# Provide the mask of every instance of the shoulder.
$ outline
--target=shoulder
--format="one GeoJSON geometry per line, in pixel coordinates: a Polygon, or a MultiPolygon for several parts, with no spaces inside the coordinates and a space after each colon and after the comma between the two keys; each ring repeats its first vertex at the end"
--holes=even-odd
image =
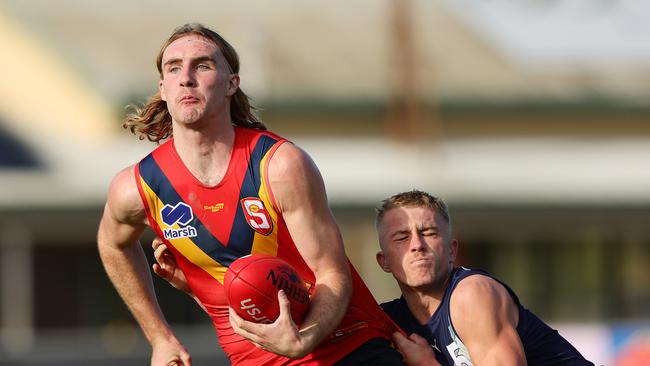
{"type": "Polygon", "coordinates": [[[276,199],[279,207],[282,211],[291,211],[293,207],[299,206],[304,208],[309,206],[318,207],[326,203],[326,196],[325,189],[322,177],[318,169],[313,161],[307,153],[292,143],[284,143],[277,150],[269,163],[268,177],[269,183],[276,199]]]}
{"type": "Polygon", "coordinates": [[[508,296],[508,293],[504,286],[491,277],[486,275],[476,273],[463,278],[457,284],[451,295],[451,303],[452,307],[457,306],[473,306],[476,302],[495,297],[508,296]]]}
{"type": "Polygon", "coordinates": [[[288,142],[279,146],[274,155],[270,163],[269,168],[271,169],[270,174],[273,174],[277,177],[282,177],[286,174],[294,174],[312,170],[317,170],[314,162],[306,152],[292,143],[288,142]]]}
{"type": "Polygon", "coordinates": [[[126,223],[140,223],[146,221],[146,214],[144,210],[144,205],[140,196],[136,182],[135,171],[135,164],[123,169],[116,174],[110,184],[109,188],[107,201],[106,205],[111,214],[116,221],[126,223]]]}
{"type": "Polygon", "coordinates": [[[508,324],[514,328],[518,321],[518,308],[513,298],[504,286],[492,277],[480,274],[476,274],[467,277],[458,283],[450,297],[449,312],[453,324],[461,336],[483,329],[500,329],[508,324]]]}

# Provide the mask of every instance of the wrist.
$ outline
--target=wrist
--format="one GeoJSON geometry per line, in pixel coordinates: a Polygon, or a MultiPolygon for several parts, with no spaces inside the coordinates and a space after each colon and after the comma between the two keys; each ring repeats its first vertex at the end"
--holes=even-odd
{"type": "Polygon", "coordinates": [[[318,331],[319,327],[314,323],[310,324],[304,325],[298,330],[298,341],[294,349],[297,356],[292,358],[300,358],[312,352],[316,347],[322,340],[320,335],[318,331]]]}
{"type": "Polygon", "coordinates": [[[154,348],[162,344],[171,343],[179,343],[175,336],[169,328],[165,327],[164,329],[159,329],[154,333],[147,336],[150,345],[154,348]]]}

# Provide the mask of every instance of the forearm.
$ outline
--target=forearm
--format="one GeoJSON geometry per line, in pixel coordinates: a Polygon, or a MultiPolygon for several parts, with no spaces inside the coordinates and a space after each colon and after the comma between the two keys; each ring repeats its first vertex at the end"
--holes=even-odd
{"type": "Polygon", "coordinates": [[[174,337],[161,311],[155,296],[151,277],[145,255],[140,245],[136,243],[125,246],[114,246],[100,241],[98,246],[101,258],[107,273],[112,283],[138,323],[149,342],[153,345],[160,340],[168,340],[174,337]]]}
{"type": "Polygon", "coordinates": [[[305,352],[309,353],[326,337],[333,332],[340,323],[347,311],[352,292],[351,280],[348,272],[335,271],[331,271],[322,275],[318,276],[311,302],[310,310],[303,322],[299,332],[305,346],[305,352]]]}

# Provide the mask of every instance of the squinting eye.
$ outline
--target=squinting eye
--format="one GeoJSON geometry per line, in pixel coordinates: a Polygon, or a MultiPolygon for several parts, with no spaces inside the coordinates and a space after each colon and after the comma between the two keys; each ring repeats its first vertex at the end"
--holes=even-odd
{"type": "Polygon", "coordinates": [[[168,70],[169,73],[177,73],[180,69],[180,67],[176,66],[172,66],[174,67],[170,67],[168,70]]]}
{"type": "Polygon", "coordinates": [[[205,71],[205,70],[209,70],[209,66],[204,64],[199,64],[197,67],[197,69],[205,71]]]}

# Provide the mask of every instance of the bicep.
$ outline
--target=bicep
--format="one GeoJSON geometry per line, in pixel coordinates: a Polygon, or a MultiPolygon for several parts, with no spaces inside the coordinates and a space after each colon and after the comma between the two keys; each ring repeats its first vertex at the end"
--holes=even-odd
{"type": "Polygon", "coordinates": [[[476,275],[466,278],[458,286],[452,295],[450,309],[452,322],[459,336],[467,348],[474,365],[525,365],[526,361],[522,343],[516,330],[518,319],[518,308],[505,288],[494,280],[488,277],[476,275]]]}
{"type": "Polygon", "coordinates": [[[145,225],[136,223],[121,222],[116,218],[108,205],[105,205],[104,213],[100,222],[98,231],[97,240],[100,247],[107,246],[118,248],[126,246],[134,243],[137,241],[144,230],[145,225]]]}
{"type": "Polygon", "coordinates": [[[298,250],[305,261],[316,274],[324,270],[349,271],[340,232],[328,204],[324,184],[321,176],[313,161],[302,151],[290,143],[285,143],[276,153],[269,168],[270,185],[290,234],[298,250]]]}

